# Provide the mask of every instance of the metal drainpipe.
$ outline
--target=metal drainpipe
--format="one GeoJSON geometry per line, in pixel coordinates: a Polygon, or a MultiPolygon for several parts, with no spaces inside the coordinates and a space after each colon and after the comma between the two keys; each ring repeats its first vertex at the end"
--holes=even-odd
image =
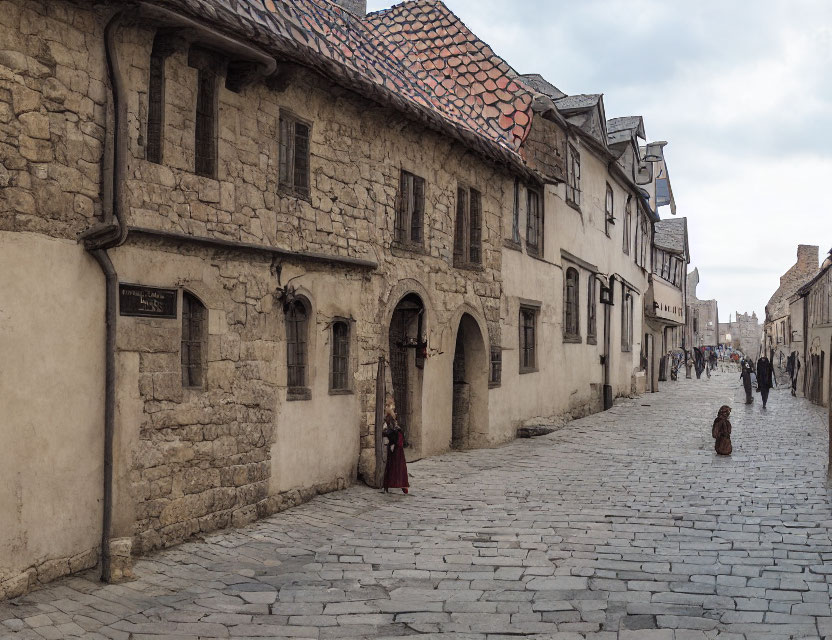
{"type": "Polygon", "coordinates": [[[112,530],[113,490],[113,450],[115,423],[115,403],[116,373],[115,360],[117,305],[116,301],[118,277],[107,250],[121,244],[126,240],[127,228],[122,219],[123,184],[126,165],[126,106],[125,87],[115,50],[115,34],[124,19],[126,10],[120,10],[112,16],[105,27],[104,36],[108,75],[110,82],[114,111],[113,126],[112,159],[107,151],[102,158],[102,202],[104,210],[104,220],[81,234],[80,238],[86,249],[95,258],[105,277],[106,296],[105,301],[106,334],[105,349],[105,385],[103,495],[101,551],[101,581],[109,581],[111,568],[110,541],[112,530]]]}
{"type": "MultiPolygon", "coordinates": [[[[605,326],[604,335],[604,375],[603,398],[603,407],[605,411],[613,407],[612,388],[610,383],[611,377],[611,308],[612,304],[604,304],[604,311],[605,326]]],[[[614,277],[610,276],[608,283],[610,287],[610,299],[614,301],[614,277]]]]}

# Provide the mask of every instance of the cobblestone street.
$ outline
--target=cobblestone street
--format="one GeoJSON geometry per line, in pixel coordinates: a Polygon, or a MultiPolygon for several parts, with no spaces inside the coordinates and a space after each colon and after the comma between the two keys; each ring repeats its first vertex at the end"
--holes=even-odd
{"type": "Polygon", "coordinates": [[[139,560],[135,569],[138,579],[122,585],[101,586],[92,574],[65,580],[0,606],[0,635],[4,638],[107,638],[141,640],[164,638],[376,638],[412,635],[469,639],[527,636],[556,639],[661,640],[831,638],[832,514],[826,478],[826,412],[784,391],[774,391],[765,412],[758,397],[746,408],[734,370],[709,379],[663,383],[661,393],[623,402],[608,412],[573,422],[551,435],[494,449],[444,455],[410,465],[413,495],[383,494],[361,486],[326,496],[243,529],[227,531],[139,560]],[[718,406],[733,405],[734,455],[729,460],[715,457],[710,430],[718,406]]]}

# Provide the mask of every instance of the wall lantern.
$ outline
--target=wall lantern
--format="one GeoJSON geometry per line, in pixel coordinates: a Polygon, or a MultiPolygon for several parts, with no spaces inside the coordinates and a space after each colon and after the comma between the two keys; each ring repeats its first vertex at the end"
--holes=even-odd
{"type": "Polygon", "coordinates": [[[615,276],[611,275],[609,278],[609,285],[605,287],[602,283],[600,291],[600,303],[608,305],[614,305],[614,292],[615,276]]]}

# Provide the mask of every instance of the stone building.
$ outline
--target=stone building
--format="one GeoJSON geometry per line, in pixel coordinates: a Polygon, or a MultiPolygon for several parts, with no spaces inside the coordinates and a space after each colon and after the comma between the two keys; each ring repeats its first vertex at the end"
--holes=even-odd
{"type": "Polygon", "coordinates": [[[685,315],[687,295],[687,268],[690,261],[686,218],[660,220],[654,224],[653,263],[652,278],[653,304],[646,307],[646,314],[649,324],[653,324],[662,336],[661,354],[665,355],[672,351],[685,348],[685,315]]]}
{"type": "Polygon", "coordinates": [[[800,362],[796,384],[796,392],[808,398],[814,403],[826,406],[830,404],[832,381],[832,251],[830,251],[817,274],[812,277],[789,298],[789,313],[786,326],[792,326],[791,341],[787,350],[800,362]]]}
{"type": "Polygon", "coordinates": [[[736,312],[733,320],[729,317],[729,323],[719,323],[719,343],[739,351],[749,357],[756,359],[761,353],[763,326],[759,321],[754,311],[752,314],[736,312]]]}
{"type": "Polygon", "coordinates": [[[688,344],[693,347],[717,347],[719,343],[719,324],[718,305],[716,300],[700,300],[697,296],[697,288],[701,278],[697,267],[693,272],[687,274],[687,307],[686,330],[689,337],[688,344]]]}
{"type": "Polygon", "coordinates": [[[0,292],[3,300],[0,348],[15,368],[0,372],[4,397],[0,468],[0,598],[100,562],[106,580],[130,574],[130,556],[180,542],[198,533],[246,523],[360,479],[375,485],[380,467],[380,400],[392,396],[414,460],[459,447],[493,446],[508,441],[525,420],[598,411],[618,396],[654,389],[659,333],[644,322],[653,259],[653,225],[670,192],[661,148],[645,154],[642,118],[606,119],[601,96],[566,96],[540,77],[520,76],[437,0],[416,0],[367,17],[361,2],[177,0],[132,4],[66,0],[10,0],[0,13],[0,292]]]}
{"type": "Polygon", "coordinates": [[[765,308],[766,316],[764,323],[764,347],[774,366],[779,379],[785,376],[785,369],[788,357],[791,353],[802,350],[803,342],[792,344],[799,336],[795,333],[800,330],[800,326],[792,324],[790,316],[790,300],[804,284],[818,272],[819,258],[819,247],[812,245],[798,245],[796,262],[780,279],[780,285],[770,299],[765,308]]]}

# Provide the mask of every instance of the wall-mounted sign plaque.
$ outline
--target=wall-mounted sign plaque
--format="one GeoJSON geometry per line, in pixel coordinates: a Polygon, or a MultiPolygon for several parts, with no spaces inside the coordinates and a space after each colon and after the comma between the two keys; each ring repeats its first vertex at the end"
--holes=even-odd
{"type": "Polygon", "coordinates": [[[177,318],[177,289],[167,289],[130,284],[120,283],[119,288],[119,303],[120,315],[125,316],[153,317],[162,318],[177,318]]]}

